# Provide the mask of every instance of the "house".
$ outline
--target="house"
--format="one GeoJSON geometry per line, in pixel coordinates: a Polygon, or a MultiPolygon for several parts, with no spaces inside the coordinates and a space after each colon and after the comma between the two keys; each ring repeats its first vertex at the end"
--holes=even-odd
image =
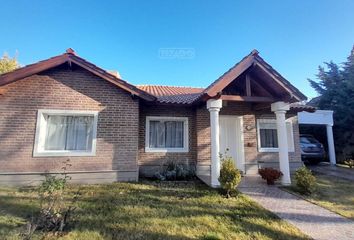
{"type": "Polygon", "coordinates": [[[218,186],[218,177],[220,169],[219,153],[229,149],[229,153],[236,161],[236,166],[246,174],[256,174],[260,163],[266,166],[279,167],[283,173],[282,184],[290,184],[290,172],[302,165],[300,156],[298,124],[296,114],[300,111],[314,111],[312,107],[304,106],[297,103],[307,98],[261,58],[256,50],[253,51],[206,88],[159,86],[135,86],[108,72],[78,56],[72,49],[68,49],[64,54],[20,68],[12,72],[0,75],[0,183],[13,185],[34,183],[43,178],[43,173],[60,173],[65,160],[70,159],[71,166],[67,170],[76,182],[91,183],[121,181],[136,181],[141,176],[152,176],[167,160],[196,166],[198,176],[212,186],[218,186]]]}

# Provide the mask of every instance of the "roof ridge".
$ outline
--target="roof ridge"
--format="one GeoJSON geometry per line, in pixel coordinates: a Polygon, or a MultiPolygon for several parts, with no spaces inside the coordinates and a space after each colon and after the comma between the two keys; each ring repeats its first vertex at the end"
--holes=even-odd
{"type": "Polygon", "coordinates": [[[148,87],[150,86],[155,87],[153,86],[158,87],[156,86],[161,87],[168,87],[183,88],[192,88],[205,89],[204,87],[200,87],[186,86],[176,86],[168,85],[152,84],[138,84],[135,86],[140,87],[148,87]]]}

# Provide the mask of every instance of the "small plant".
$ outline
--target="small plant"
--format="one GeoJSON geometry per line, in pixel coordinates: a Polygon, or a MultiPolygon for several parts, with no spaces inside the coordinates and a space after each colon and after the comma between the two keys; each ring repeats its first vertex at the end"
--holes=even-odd
{"type": "Polygon", "coordinates": [[[221,238],[215,233],[208,233],[204,235],[199,239],[204,240],[221,240],[221,238]]]}
{"type": "Polygon", "coordinates": [[[296,171],[295,176],[295,180],[297,189],[300,193],[308,195],[312,193],[315,189],[316,183],[316,179],[315,177],[309,169],[304,166],[303,166],[296,171]]]}
{"type": "Polygon", "coordinates": [[[222,165],[221,165],[219,181],[222,189],[226,191],[226,195],[229,199],[230,195],[234,191],[236,191],[236,188],[239,184],[241,180],[241,172],[235,167],[234,160],[233,158],[229,156],[225,153],[225,155],[220,154],[220,157],[222,165]]]}
{"type": "Polygon", "coordinates": [[[161,171],[159,171],[154,174],[154,178],[163,181],[188,180],[193,179],[195,176],[195,167],[184,164],[175,163],[174,161],[169,161],[165,167],[163,166],[161,167],[161,171]]]}
{"type": "Polygon", "coordinates": [[[45,178],[38,188],[37,187],[37,192],[39,196],[40,206],[39,212],[32,216],[30,220],[27,225],[27,231],[24,235],[24,239],[31,239],[35,231],[52,232],[56,233],[64,231],[67,226],[72,215],[75,209],[74,204],[77,200],[79,193],[78,191],[72,200],[71,204],[67,203],[64,198],[67,186],[67,182],[71,178],[66,174],[66,170],[71,164],[69,163],[70,159],[64,162],[62,177],[58,177],[54,175],[45,174],[45,178]]]}
{"type": "Polygon", "coordinates": [[[275,181],[279,179],[280,179],[281,176],[283,176],[282,172],[279,171],[279,170],[272,168],[262,168],[260,169],[259,170],[259,174],[261,175],[262,179],[266,180],[268,185],[274,185],[275,181]]]}
{"type": "Polygon", "coordinates": [[[354,159],[348,159],[343,162],[350,168],[353,168],[354,166],[354,159]]]}

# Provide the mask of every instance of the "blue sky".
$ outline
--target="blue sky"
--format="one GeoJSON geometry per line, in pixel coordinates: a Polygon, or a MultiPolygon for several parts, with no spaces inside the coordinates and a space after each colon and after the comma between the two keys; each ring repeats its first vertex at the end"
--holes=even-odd
{"type": "Polygon", "coordinates": [[[317,96],[305,79],[315,77],[318,65],[325,61],[344,62],[354,43],[354,0],[343,0],[265,1],[166,0],[134,1],[37,1],[2,1],[0,10],[2,18],[0,22],[0,53],[7,51],[12,56],[17,50],[20,64],[29,64],[62,53],[70,46],[82,57],[106,69],[117,69],[124,79],[134,84],[153,84],[187,86],[206,86],[216,79],[253,49],[258,49],[261,56],[284,76],[309,97],[317,96]],[[165,48],[179,49],[187,48],[190,54],[185,58],[165,58],[158,54],[160,50],[165,48]]]}

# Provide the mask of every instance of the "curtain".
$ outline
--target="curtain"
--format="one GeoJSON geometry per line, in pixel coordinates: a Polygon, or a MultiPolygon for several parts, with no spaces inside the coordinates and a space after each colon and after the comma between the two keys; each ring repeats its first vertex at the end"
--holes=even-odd
{"type": "Polygon", "coordinates": [[[155,148],[164,147],[165,145],[165,130],[163,122],[157,121],[150,121],[149,143],[149,147],[155,148]]]}
{"type": "Polygon", "coordinates": [[[166,134],[166,147],[169,148],[182,148],[183,146],[183,122],[181,121],[167,121],[165,122],[166,134]]]}
{"type": "Polygon", "coordinates": [[[150,123],[149,128],[150,126],[149,135],[149,147],[154,148],[182,148],[183,146],[184,123],[181,121],[150,121],[150,123]]]}
{"type": "Polygon", "coordinates": [[[45,144],[45,150],[89,150],[92,148],[93,128],[93,117],[87,116],[71,116],[49,115],[47,118],[47,132],[45,144]]]}
{"type": "Polygon", "coordinates": [[[277,130],[275,129],[260,129],[260,133],[261,147],[264,148],[277,148],[278,146],[277,134],[277,130]]]}
{"type": "Polygon", "coordinates": [[[260,141],[260,147],[263,148],[278,148],[278,145],[277,132],[275,119],[269,119],[266,118],[262,119],[258,119],[259,127],[259,131],[260,137],[259,135],[260,141]]]}

